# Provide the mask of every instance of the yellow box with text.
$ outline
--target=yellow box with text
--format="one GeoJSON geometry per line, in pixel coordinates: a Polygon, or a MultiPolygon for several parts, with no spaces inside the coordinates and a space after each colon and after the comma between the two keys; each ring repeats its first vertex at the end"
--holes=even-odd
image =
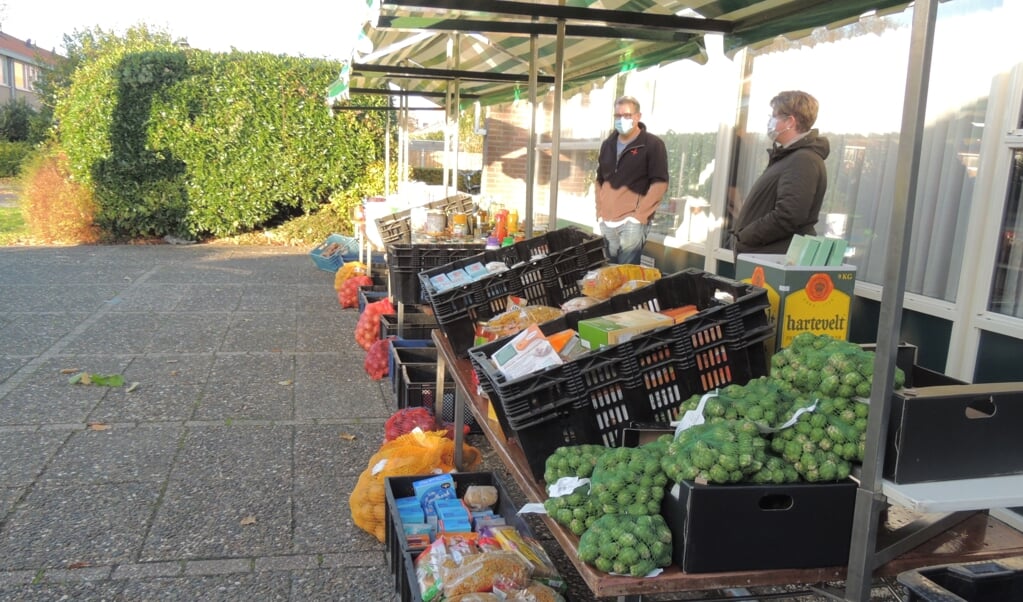
{"type": "Polygon", "coordinates": [[[830,335],[838,340],[847,340],[849,331],[849,318],[856,277],[856,266],[847,264],[839,266],[795,266],[785,265],[785,255],[761,254],[739,254],[736,268],[736,280],[752,284],[766,289],[770,305],[769,320],[776,325],[775,337],[767,342],[768,350],[772,352],[788,346],[796,335],[802,332],[830,335]]]}

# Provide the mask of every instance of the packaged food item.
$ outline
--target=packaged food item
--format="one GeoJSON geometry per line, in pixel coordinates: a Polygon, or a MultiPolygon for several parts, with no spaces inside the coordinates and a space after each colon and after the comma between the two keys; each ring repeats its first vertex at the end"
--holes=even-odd
{"type": "Polygon", "coordinates": [[[493,551],[463,557],[461,563],[454,567],[444,566],[441,570],[444,595],[449,598],[470,593],[491,591],[498,580],[523,589],[529,585],[531,574],[529,565],[515,552],[505,551],[493,551]]]}
{"type": "Polygon", "coordinates": [[[480,511],[488,508],[492,508],[498,501],[498,492],[495,486],[488,485],[471,485],[467,487],[462,499],[472,512],[480,511]]]}
{"type": "Polygon", "coordinates": [[[625,285],[631,281],[651,282],[660,279],[661,275],[660,271],[655,268],[627,264],[606,266],[587,272],[579,282],[581,291],[583,295],[601,300],[609,298],[625,285]]]}
{"type": "Polygon", "coordinates": [[[564,313],[560,308],[545,306],[531,306],[527,305],[512,308],[487,321],[480,324],[481,336],[488,340],[492,340],[516,334],[533,324],[540,324],[561,317],[564,313]]]}

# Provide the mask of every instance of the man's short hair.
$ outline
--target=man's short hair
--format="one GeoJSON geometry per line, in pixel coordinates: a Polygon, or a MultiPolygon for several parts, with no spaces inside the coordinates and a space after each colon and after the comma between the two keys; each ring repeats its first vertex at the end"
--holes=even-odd
{"type": "Polygon", "coordinates": [[[615,106],[628,103],[632,105],[634,113],[641,113],[640,104],[636,98],[631,96],[626,95],[618,98],[615,103],[615,106]]]}

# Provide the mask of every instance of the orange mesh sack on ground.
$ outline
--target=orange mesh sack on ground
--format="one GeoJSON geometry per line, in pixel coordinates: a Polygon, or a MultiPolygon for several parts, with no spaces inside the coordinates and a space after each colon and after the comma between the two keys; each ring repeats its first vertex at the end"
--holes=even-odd
{"type": "MultiPolygon", "coordinates": [[[[453,464],[454,442],[446,438],[444,431],[415,431],[386,443],[370,458],[367,469],[363,471],[349,499],[352,518],[356,525],[375,536],[383,543],[385,537],[385,478],[395,476],[429,475],[436,471],[449,472],[456,470],[453,464]]],[[[469,445],[463,445],[463,470],[472,471],[478,468],[482,455],[479,450],[469,445]]]]}
{"type": "Polygon", "coordinates": [[[344,264],[336,271],[334,284],[335,290],[340,292],[343,285],[348,279],[356,275],[366,275],[368,271],[367,267],[364,263],[357,261],[352,261],[344,264]]]}

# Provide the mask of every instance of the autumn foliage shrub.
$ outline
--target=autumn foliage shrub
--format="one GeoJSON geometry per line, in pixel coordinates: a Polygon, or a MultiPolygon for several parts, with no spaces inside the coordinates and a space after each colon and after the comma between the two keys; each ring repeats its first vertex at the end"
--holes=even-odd
{"type": "Polygon", "coordinates": [[[96,206],[89,189],[71,180],[66,154],[52,149],[44,149],[28,159],[22,170],[22,207],[29,230],[33,238],[42,243],[84,244],[98,242],[99,230],[93,222],[96,206]]]}

